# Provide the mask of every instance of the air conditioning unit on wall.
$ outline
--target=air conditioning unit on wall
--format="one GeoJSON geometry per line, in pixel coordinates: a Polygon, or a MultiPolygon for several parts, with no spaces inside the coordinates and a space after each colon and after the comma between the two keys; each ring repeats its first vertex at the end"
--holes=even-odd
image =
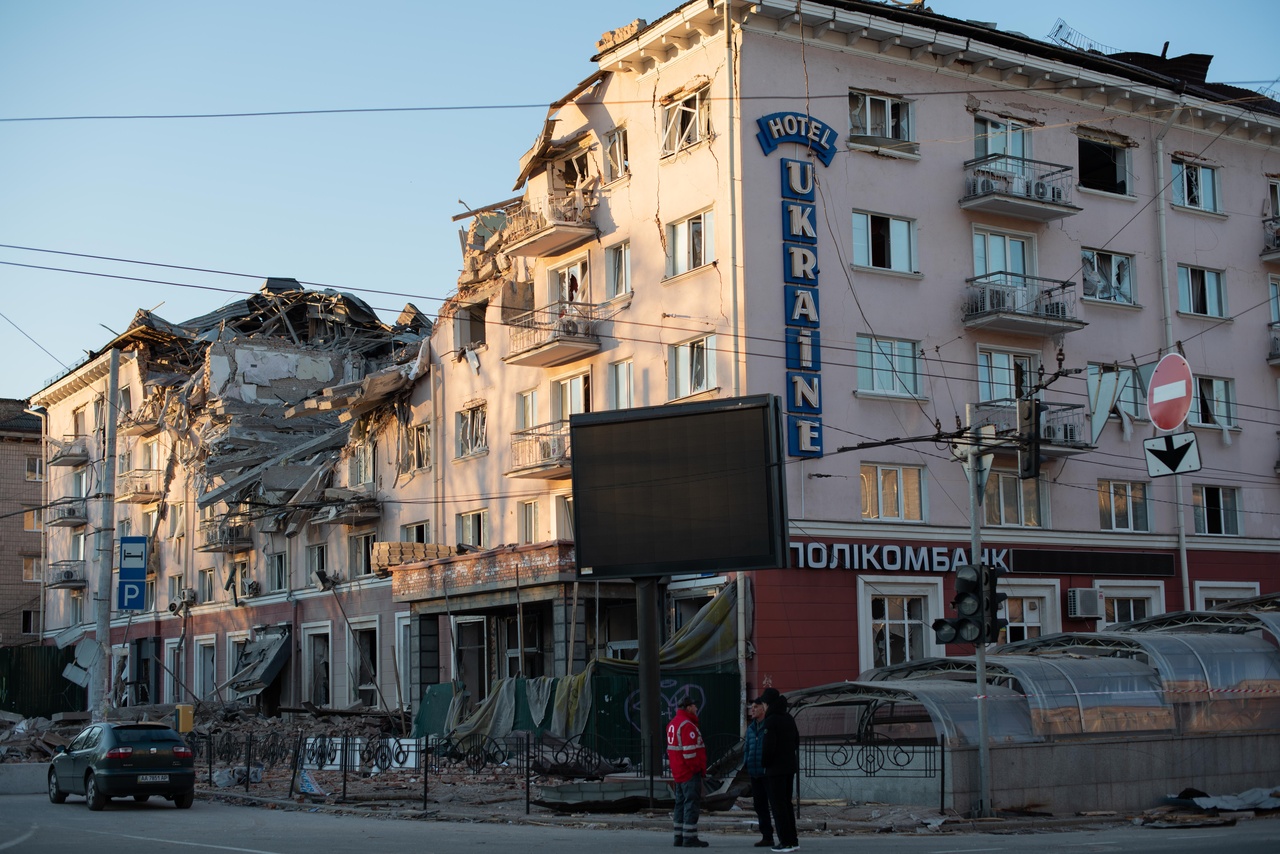
{"type": "Polygon", "coordinates": [[[1090,619],[1101,619],[1104,615],[1105,600],[1102,591],[1094,588],[1070,588],[1067,592],[1067,616],[1071,618],[1090,619]]]}
{"type": "Polygon", "coordinates": [[[198,600],[197,591],[192,588],[183,588],[180,592],[180,601],[185,604],[196,604],[198,600]]]}

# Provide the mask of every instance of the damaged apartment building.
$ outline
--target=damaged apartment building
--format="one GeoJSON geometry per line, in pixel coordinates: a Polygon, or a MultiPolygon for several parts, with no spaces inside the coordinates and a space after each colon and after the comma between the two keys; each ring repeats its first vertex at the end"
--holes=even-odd
{"type": "Polygon", "coordinates": [[[974,651],[938,642],[929,626],[949,613],[955,566],[984,559],[1004,570],[1006,641],[1025,641],[1277,593],[1275,524],[1280,297],[1280,103],[1250,90],[1209,82],[1210,57],[1081,49],[931,12],[859,0],[694,2],[603,35],[591,74],[555,102],[512,172],[514,197],[466,212],[459,284],[431,325],[411,309],[386,327],[358,299],[272,282],[245,302],[176,326],[143,313],[118,341],[32,398],[48,410],[51,493],[46,633],[89,629],[96,567],[114,554],[110,533],[154,536],[147,610],[112,617],[112,642],[128,652],[124,684],[166,699],[260,692],[265,705],[410,707],[431,685],[461,684],[476,703],[502,678],[578,675],[595,659],[630,657],[637,637],[634,585],[576,571],[570,418],[577,413],[776,394],[784,411],[790,566],[751,573],[677,576],[663,581],[665,632],[675,632],[727,587],[741,595],[722,616],[733,623],[739,690],[792,689],[856,679],[863,672],[974,651]],[[1142,441],[1155,436],[1143,387],[1160,355],[1181,350],[1195,375],[1188,421],[1204,468],[1172,477],[1152,475],[1142,441]],[[1041,403],[1034,471],[1021,471],[1014,447],[995,448],[979,514],[983,556],[972,556],[967,475],[939,433],[983,423],[1008,436],[1021,399],[1041,403]],[[284,636],[270,667],[239,674],[239,649],[284,636]],[[109,406],[110,352],[119,352],[119,394],[109,406]],[[102,478],[119,470],[109,506],[102,478]]]}
{"type": "Polygon", "coordinates": [[[430,322],[411,305],[389,326],[362,300],[345,293],[308,291],[292,279],[269,279],[259,292],[201,317],[174,324],[142,310],[122,335],[31,398],[47,424],[46,584],[42,607],[45,632],[63,646],[78,642],[76,663],[66,675],[88,686],[95,709],[109,678],[111,705],[261,697],[265,709],[302,704],[407,708],[403,655],[407,612],[393,604],[386,572],[372,561],[378,525],[397,522],[396,509],[384,506],[382,490],[411,479],[428,491],[429,479],[416,477],[413,415],[406,394],[426,371],[430,322]],[[370,404],[390,401],[404,441],[377,453],[361,414],[370,404]],[[89,676],[104,659],[96,635],[96,603],[105,586],[111,601],[111,673],[100,681],[89,676]],[[131,537],[146,537],[146,559],[121,556],[131,537]],[[132,576],[142,580],[139,598],[130,602],[119,585],[132,576]]]}

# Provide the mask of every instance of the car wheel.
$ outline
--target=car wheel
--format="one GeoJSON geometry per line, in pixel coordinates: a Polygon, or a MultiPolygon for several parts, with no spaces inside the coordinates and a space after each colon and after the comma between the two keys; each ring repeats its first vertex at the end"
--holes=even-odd
{"type": "Polygon", "coordinates": [[[187,809],[192,806],[194,799],[194,790],[177,793],[173,798],[176,808],[181,809],[187,809]]]}
{"type": "Polygon", "coordinates": [[[99,789],[94,775],[91,773],[86,777],[85,786],[85,796],[89,810],[94,811],[101,811],[106,804],[108,799],[99,789]]]}
{"type": "Polygon", "coordinates": [[[48,779],[48,793],[50,801],[55,804],[61,804],[65,802],[68,794],[60,790],[58,783],[56,771],[50,768],[48,779]]]}
{"type": "Polygon", "coordinates": [[[143,803],[148,801],[151,795],[143,794],[137,794],[132,796],[135,802],[143,803]]]}

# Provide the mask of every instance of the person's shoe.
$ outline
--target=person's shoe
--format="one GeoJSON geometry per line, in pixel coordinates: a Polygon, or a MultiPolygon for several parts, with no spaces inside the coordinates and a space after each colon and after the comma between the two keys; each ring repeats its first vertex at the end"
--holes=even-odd
{"type": "Polygon", "coordinates": [[[676,836],[674,839],[674,847],[683,847],[683,842],[682,837],[676,836]]]}
{"type": "Polygon", "coordinates": [[[772,847],[771,852],[779,852],[779,854],[785,854],[785,852],[793,852],[799,849],[798,843],[794,844],[780,844],[772,847]]]}
{"type": "Polygon", "coordinates": [[[699,838],[692,838],[690,839],[685,839],[683,843],[683,847],[702,848],[709,847],[709,843],[706,841],[699,838]]]}
{"type": "Polygon", "coordinates": [[[753,847],[772,848],[774,844],[772,839],[763,839],[755,843],[753,847]]]}

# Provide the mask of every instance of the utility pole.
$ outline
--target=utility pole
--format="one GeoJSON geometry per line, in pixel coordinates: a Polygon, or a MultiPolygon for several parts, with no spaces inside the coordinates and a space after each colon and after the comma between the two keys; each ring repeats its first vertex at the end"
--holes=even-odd
{"type": "MultiPolygon", "coordinates": [[[[967,412],[970,440],[967,462],[971,527],[970,536],[970,563],[978,567],[981,576],[982,553],[981,546],[981,512],[983,493],[992,459],[983,444],[983,433],[976,423],[976,407],[969,403],[967,412]]],[[[991,817],[993,813],[991,801],[989,739],[988,732],[986,662],[986,632],[975,643],[978,736],[979,740],[979,778],[980,786],[978,811],[979,817],[991,817]]]]}
{"type": "Polygon", "coordinates": [[[107,711],[112,705],[111,683],[114,670],[110,634],[111,587],[113,558],[116,549],[114,504],[116,472],[116,404],[118,396],[120,350],[112,349],[110,353],[107,399],[102,409],[105,420],[103,437],[104,457],[101,484],[102,520],[100,530],[96,533],[94,555],[98,562],[94,597],[96,626],[95,635],[99,650],[95,665],[97,672],[90,674],[89,691],[89,709],[93,720],[105,720],[107,711]]]}

